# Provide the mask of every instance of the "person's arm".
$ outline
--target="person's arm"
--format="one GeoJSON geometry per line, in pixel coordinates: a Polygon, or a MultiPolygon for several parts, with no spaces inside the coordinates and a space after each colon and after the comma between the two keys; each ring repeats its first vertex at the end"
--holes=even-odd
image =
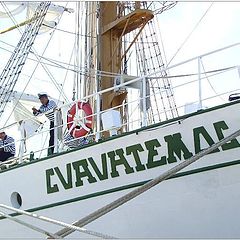
{"type": "Polygon", "coordinates": [[[4,151],[3,142],[4,141],[0,140],[0,152],[4,151]]]}
{"type": "Polygon", "coordinates": [[[34,117],[35,116],[36,116],[40,114],[41,113],[40,109],[36,109],[34,106],[32,109],[34,117]]]}

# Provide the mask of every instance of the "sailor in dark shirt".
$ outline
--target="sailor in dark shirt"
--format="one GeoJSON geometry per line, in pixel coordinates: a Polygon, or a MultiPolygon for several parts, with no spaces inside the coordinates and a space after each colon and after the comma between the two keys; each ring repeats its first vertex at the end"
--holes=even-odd
{"type": "Polygon", "coordinates": [[[39,93],[38,96],[42,104],[39,109],[37,109],[34,107],[32,108],[33,112],[34,115],[36,116],[42,113],[49,112],[45,114],[48,119],[49,119],[50,123],[50,131],[49,148],[49,155],[54,153],[54,111],[57,106],[55,102],[53,100],[49,100],[48,97],[47,93],[39,93]],[[51,110],[53,111],[50,111],[51,110]]]}
{"type": "Polygon", "coordinates": [[[81,138],[75,138],[70,134],[67,132],[64,137],[64,144],[70,148],[71,149],[76,148],[82,146],[83,146],[88,143],[87,139],[85,137],[81,138]]]}
{"type": "Polygon", "coordinates": [[[15,143],[13,138],[9,136],[8,137],[4,131],[0,131],[0,161],[4,162],[5,161],[9,158],[14,156],[16,151],[15,148],[15,143]]]}

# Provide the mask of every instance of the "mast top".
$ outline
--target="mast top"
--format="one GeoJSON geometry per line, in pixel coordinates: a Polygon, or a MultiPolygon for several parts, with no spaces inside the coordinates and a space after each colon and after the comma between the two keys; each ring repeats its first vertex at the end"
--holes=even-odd
{"type": "Polygon", "coordinates": [[[153,18],[154,16],[153,12],[151,10],[143,9],[137,9],[127,15],[120,18],[104,26],[103,27],[101,33],[101,34],[105,34],[107,31],[112,30],[119,36],[123,33],[124,28],[125,28],[124,35],[138,28],[143,24],[146,22],[147,22],[153,18]]]}

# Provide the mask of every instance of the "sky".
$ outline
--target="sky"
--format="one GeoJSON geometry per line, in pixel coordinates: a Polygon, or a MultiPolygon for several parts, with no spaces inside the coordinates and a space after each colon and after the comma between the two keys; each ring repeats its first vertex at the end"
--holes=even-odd
{"type": "MultiPolygon", "coordinates": [[[[240,42],[240,31],[238,31],[240,19],[240,2],[179,2],[175,7],[163,13],[159,17],[159,27],[162,35],[167,62],[172,59],[170,65],[172,65],[197,56],[235,43],[240,42]],[[176,57],[172,58],[176,53],[176,57]],[[201,23],[199,22],[202,17],[201,23]]],[[[237,70],[233,70],[227,74],[210,79],[212,87],[205,80],[203,95],[207,96],[215,94],[212,89],[213,86],[215,91],[220,93],[226,90],[231,90],[239,88],[239,76],[237,70]]],[[[239,65],[239,54],[240,47],[236,47],[222,52],[212,56],[206,57],[202,59],[204,66],[206,70],[218,69],[223,67],[239,65]]],[[[189,102],[194,102],[198,93],[198,88],[196,83],[194,87],[190,85],[190,91],[184,90],[189,94],[182,94],[182,90],[175,93],[178,102],[182,101],[183,104],[189,102]]],[[[173,74],[192,72],[196,73],[198,70],[198,63],[197,61],[182,66],[170,72],[173,74]]],[[[206,104],[209,106],[226,102],[227,95],[206,104]]]]}
{"type": "MultiPolygon", "coordinates": [[[[160,31],[163,42],[162,50],[166,57],[166,66],[171,59],[170,67],[172,65],[225,46],[240,42],[240,33],[239,29],[240,15],[240,2],[183,2],[179,1],[173,8],[158,15],[158,24],[155,28],[160,31]]],[[[44,33],[38,36],[34,45],[38,53],[42,53],[50,37],[52,38],[44,56],[68,63],[72,52],[74,43],[73,34],[62,34],[62,32],[57,31],[51,36],[51,32],[44,33]]],[[[238,71],[236,69],[220,77],[210,78],[211,85],[206,80],[203,84],[204,89],[203,96],[206,97],[215,94],[213,90],[219,93],[240,88],[238,71]]],[[[240,47],[237,47],[232,50],[228,50],[213,57],[207,57],[202,60],[206,70],[218,69],[224,67],[239,65],[240,47]]],[[[39,67],[28,86],[25,92],[36,94],[41,91],[47,91],[54,99],[60,96],[56,91],[56,87],[50,81],[47,75],[41,67],[39,67]]],[[[194,83],[187,88],[176,88],[174,91],[177,103],[180,106],[198,100],[198,84],[194,83]]],[[[0,35],[0,49],[1,54],[0,63],[0,68],[4,67],[10,54],[1,48],[5,48],[12,51],[13,49],[2,42],[6,42],[9,44],[16,45],[20,35],[16,29],[8,33],[0,35]]],[[[49,67],[49,69],[59,84],[63,84],[65,78],[65,91],[69,101],[72,97],[73,73],[66,74],[64,70],[49,67]]],[[[169,75],[192,73],[197,73],[198,67],[197,60],[195,62],[178,67],[169,71],[169,75]]],[[[67,31],[74,31],[74,14],[65,12],[62,19],[57,27],[67,31]]],[[[21,91],[28,80],[32,70],[36,63],[29,60],[27,62],[20,79],[17,89],[21,91]]],[[[204,103],[207,107],[226,102],[228,94],[214,100],[204,103]]],[[[0,31],[13,24],[8,19],[0,18],[0,31]]],[[[172,80],[174,86],[184,83],[189,80],[196,79],[195,75],[194,78],[180,78],[172,80]]],[[[59,5],[70,7],[74,7],[75,3],[58,2],[59,5]]],[[[25,12],[15,16],[17,21],[21,21],[25,16],[25,12]]],[[[35,56],[31,55],[32,59],[35,56]]],[[[0,5],[0,12],[2,10],[0,5]]]]}
{"type": "MultiPolygon", "coordinates": [[[[185,60],[199,55],[240,41],[240,33],[238,24],[240,21],[240,2],[178,2],[175,7],[158,15],[158,20],[159,24],[157,27],[161,33],[167,65],[171,59],[170,65],[178,63],[185,60]],[[201,18],[208,8],[208,12],[193,32],[192,31],[201,18]],[[191,36],[185,41],[191,32],[191,36]],[[184,41],[186,43],[180,48],[184,41]],[[176,56],[172,59],[175,54],[176,56]]],[[[52,38],[44,55],[61,61],[68,62],[71,55],[74,42],[73,34],[63,34],[57,31],[52,38]]],[[[28,90],[36,93],[35,89],[45,91],[42,82],[48,83],[48,77],[39,66],[39,71],[35,74],[34,78],[44,80],[31,82],[28,90]]],[[[58,28],[74,32],[74,24],[70,23],[74,21],[74,14],[70,14],[65,12],[62,19],[59,24],[58,28]]],[[[39,35],[34,46],[40,55],[49,39],[49,33],[39,35]]],[[[9,43],[15,45],[20,34],[15,30],[0,36],[0,39],[9,43]]],[[[50,68],[58,82],[62,84],[64,75],[62,71],[50,68]]],[[[3,19],[1,19],[0,29],[4,28],[8,25],[11,26],[11,21],[3,19]]],[[[71,7],[75,7],[75,3],[59,2],[59,5],[71,7]]],[[[234,53],[231,57],[231,63],[238,61],[238,55],[234,53]]],[[[2,67],[6,63],[5,58],[1,58],[0,63],[2,67]]],[[[66,93],[70,99],[72,89],[67,89],[66,93]]],[[[24,16],[20,14],[15,16],[20,21],[24,16]]],[[[54,94],[55,89],[50,89],[50,94],[54,94]]],[[[7,47],[1,41],[0,46],[7,47]]],[[[26,67],[23,72],[29,74],[26,67]]],[[[68,79],[74,78],[70,73],[68,79]]],[[[33,62],[28,62],[29,67],[33,62]]],[[[220,58],[217,62],[221,62],[220,58]]],[[[0,51],[5,55],[5,52],[0,51]]],[[[72,84],[70,82],[68,86],[72,84]]],[[[21,77],[24,78],[23,74],[21,77]]],[[[10,55],[8,54],[6,58],[10,55]]]]}
{"type": "Polygon", "coordinates": [[[239,14],[240,8],[240,2],[208,2],[180,2],[173,8],[163,13],[160,17],[160,26],[164,41],[168,60],[170,60],[189,34],[194,28],[205,12],[209,8],[207,13],[174,60],[175,63],[188,58],[208,52],[239,41],[240,37],[240,33],[238,30],[238,25],[240,18],[239,14]]]}

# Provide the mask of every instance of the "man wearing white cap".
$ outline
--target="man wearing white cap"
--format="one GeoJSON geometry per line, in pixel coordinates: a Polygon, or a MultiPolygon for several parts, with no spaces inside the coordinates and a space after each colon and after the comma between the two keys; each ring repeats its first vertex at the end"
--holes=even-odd
{"type": "Polygon", "coordinates": [[[39,109],[37,109],[34,107],[32,108],[33,112],[34,115],[36,116],[42,113],[49,112],[45,114],[48,119],[49,119],[50,123],[50,131],[49,148],[49,154],[53,154],[54,150],[54,110],[57,106],[55,102],[53,100],[49,100],[48,97],[47,93],[43,92],[38,94],[39,99],[42,105],[41,105],[39,109]],[[51,110],[53,111],[50,111],[51,110]]]}
{"type": "Polygon", "coordinates": [[[0,131],[0,161],[4,162],[5,161],[9,158],[14,156],[15,154],[15,143],[13,138],[9,136],[8,137],[4,131],[0,131]]]}

